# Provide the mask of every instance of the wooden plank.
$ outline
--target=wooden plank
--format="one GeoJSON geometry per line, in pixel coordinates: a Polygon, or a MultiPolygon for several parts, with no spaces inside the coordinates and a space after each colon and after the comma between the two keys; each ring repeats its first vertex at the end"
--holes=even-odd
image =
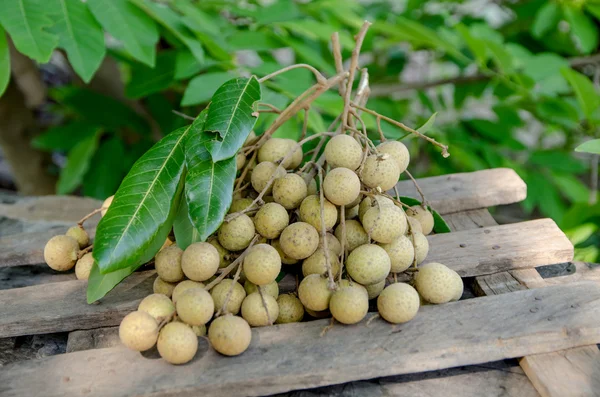
{"type": "Polygon", "coordinates": [[[592,281],[600,283],[600,265],[582,262],[573,262],[576,268],[576,272],[572,274],[564,276],[545,278],[544,280],[547,285],[557,285],[569,283],[579,281],[592,281]]]}
{"type": "Polygon", "coordinates": [[[38,222],[46,222],[57,223],[65,225],[70,225],[74,224],[85,215],[102,205],[102,201],[90,198],[70,196],[49,196],[29,197],[17,196],[13,203],[0,203],[0,216],[23,221],[38,222]]]}
{"type": "Polygon", "coordinates": [[[76,280],[75,272],[57,272],[50,268],[45,264],[38,265],[31,265],[0,268],[0,290],[19,288],[47,283],[52,283],[76,280]]]}
{"type": "Polygon", "coordinates": [[[487,209],[475,209],[477,210],[472,210],[448,214],[444,215],[444,219],[452,231],[458,231],[481,228],[487,226],[493,226],[498,225],[487,209]]]}
{"type": "Polygon", "coordinates": [[[508,293],[526,289],[528,288],[520,284],[518,280],[513,277],[508,271],[499,273],[483,276],[476,277],[474,281],[474,287],[475,293],[479,296],[499,295],[504,293],[508,293]]]}
{"type": "Polygon", "coordinates": [[[424,306],[416,318],[405,324],[393,326],[377,318],[368,326],[363,322],[354,326],[336,326],[323,337],[319,336],[329,319],[305,323],[280,325],[253,329],[252,344],[243,355],[233,358],[221,356],[209,348],[207,340],[201,339],[197,356],[189,364],[177,367],[119,347],[72,353],[9,365],[0,372],[0,382],[4,396],[40,395],[53,396],[105,395],[118,396],[141,395],[149,396],[238,395],[262,395],[378,377],[426,371],[541,353],[600,342],[600,285],[585,282],[566,286],[557,286],[473,299],[436,306],[424,306]]]}
{"type": "Polygon", "coordinates": [[[68,338],[66,350],[67,353],[78,351],[114,347],[119,346],[121,344],[118,333],[119,326],[107,327],[85,330],[81,330],[70,332],[68,338]]]}

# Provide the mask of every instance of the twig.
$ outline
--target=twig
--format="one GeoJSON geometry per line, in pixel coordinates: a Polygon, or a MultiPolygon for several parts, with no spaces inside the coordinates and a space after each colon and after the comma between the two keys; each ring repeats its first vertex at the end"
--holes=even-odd
{"type": "Polygon", "coordinates": [[[381,142],[385,142],[386,139],[382,130],[381,125],[381,117],[376,117],[376,121],[378,132],[379,133],[381,142]]]}
{"type": "Polygon", "coordinates": [[[344,268],[345,252],[346,229],[345,224],[345,207],[343,204],[340,208],[340,218],[341,236],[341,240],[340,245],[341,243],[340,262],[340,272],[338,278],[338,282],[342,281],[342,276],[344,268]]]}
{"type": "Polygon", "coordinates": [[[103,210],[107,209],[109,207],[102,207],[97,209],[96,209],[91,212],[83,217],[82,219],[77,222],[77,225],[82,228],[85,221],[86,221],[93,216],[99,213],[103,210]]]}
{"type": "Polygon", "coordinates": [[[325,263],[329,282],[328,287],[331,290],[335,290],[336,288],[334,277],[332,272],[331,263],[329,255],[328,245],[326,235],[325,219],[324,202],[325,200],[323,190],[323,171],[322,167],[319,167],[318,170],[320,186],[319,192],[320,196],[320,206],[321,228],[321,238],[323,242],[323,248],[325,259],[325,263]]]}
{"type": "Polygon", "coordinates": [[[300,136],[299,140],[303,140],[306,137],[308,125],[308,119],[310,108],[310,107],[304,109],[304,118],[303,123],[301,136],[300,136]]]}
{"type": "Polygon", "coordinates": [[[188,120],[192,121],[196,119],[195,118],[191,116],[189,116],[181,112],[174,110],[172,110],[173,113],[187,120],[188,120]]]}
{"type": "Polygon", "coordinates": [[[326,79],[317,69],[310,65],[306,64],[295,64],[283,68],[267,75],[257,80],[262,83],[280,74],[287,72],[287,71],[299,68],[303,68],[307,69],[313,73],[318,83],[325,85],[326,79]]]}
{"type": "Polygon", "coordinates": [[[270,325],[274,324],[273,323],[273,322],[270,315],[267,304],[265,299],[263,290],[262,286],[256,286],[259,288],[257,288],[260,295],[263,306],[267,315],[268,323],[270,325]]]}
{"type": "MultiPolygon", "coordinates": [[[[335,64],[336,72],[339,74],[343,72],[343,62],[338,32],[334,32],[331,37],[332,45],[332,50],[335,64]]],[[[345,89],[344,82],[340,80],[338,89],[340,96],[344,96],[345,89]]]]}
{"type": "Polygon", "coordinates": [[[226,311],[227,306],[229,301],[231,297],[236,283],[240,276],[243,265],[244,264],[240,263],[236,272],[234,276],[233,281],[228,291],[224,301],[222,305],[219,310],[215,316],[216,317],[220,316],[223,311],[226,311]]]}
{"type": "Polygon", "coordinates": [[[377,313],[375,314],[368,319],[365,325],[368,327],[371,323],[373,321],[377,318],[378,318],[381,316],[377,313]]]}
{"type": "Polygon", "coordinates": [[[247,248],[241,253],[239,257],[234,260],[231,264],[224,268],[221,274],[211,282],[205,286],[205,290],[209,291],[216,285],[226,277],[244,258],[252,247],[260,237],[257,233],[254,237],[247,248]]]}
{"type": "Polygon", "coordinates": [[[406,170],[404,171],[411,180],[413,183],[416,189],[421,197],[422,205],[427,206],[429,206],[429,203],[428,203],[424,194],[417,182],[416,180],[408,170],[406,170]]]}
{"type": "Polygon", "coordinates": [[[93,247],[93,245],[91,245],[79,251],[78,255],[78,259],[79,259],[91,251],[92,251],[93,247]]]}
{"type": "Polygon", "coordinates": [[[262,103],[258,103],[258,106],[264,106],[270,109],[275,113],[281,114],[279,113],[283,112],[278,108],[271,104],[267,103],[260,102],[262,103]]]}
{"type": "Polygon", "coordinates": [[[241,174],[238,178],[235,189],[239,190],[241,185],[250,169],[252,163],[253,163],[257,156],[258,151],[255,151],[252,156],[247,162],[241,174]]]}
{"type": "Polygon", "coordinates": [[[322,332],[320,333],[320,337],[324,337],[328,331],[332,329],[333,328],[335,323],[335,319],[332,317],[330,321],[330,324],[323,328],[322,332]]]}

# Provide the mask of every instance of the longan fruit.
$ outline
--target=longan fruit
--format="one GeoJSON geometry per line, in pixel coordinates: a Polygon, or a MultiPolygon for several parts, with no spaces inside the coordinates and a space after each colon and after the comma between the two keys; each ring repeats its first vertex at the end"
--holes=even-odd
{"type": "Polygon", "coordinates": [[[223,247],[218,241],[218,237],[214,236],[208,240],[208,243],[212,245],[212,246],[216,248],[219,254],[220,261],[219,268],[224,268],[228,266],[231,262],[230,257],[230,252],[223,247]]]}
{"type": "MultiPolygon", "coordinates": [[[[312,195],[306,197],[302,202],[299,209],[299,215],[301,220],[311,225],[319,232],[321,232],[321,216],[320,197],[317,195],[312,195]]],[[[330,230],[336,224],[338,216],[338,211],[335,205],[334,205],[325,198],[323,203],[324,211],[324,220],[326,230],[330,230]]]]}
{"type": "Polygon", "coordinates": [[[302,321],[305,312],[304,307],[299,299],[293,294],[285,294],[281,295],[277,298],[277,302],[279,307],[279,314],[276,321],[277,324],[281,324],[298,322],[302,321]]]}
{"type": "Polygon", "coordinates": [[[79,243],[72,237],[64,235],[58,235],[51,238],[46,244],[44,248],[44,258],[49,267],[58,271],[66,271],[72,269],[78,259],[79,249],[79,243]]]}
{"type": "Polygon", "coordinates": [[[114,195],[111,196],[105,199],[101,207],[101,217],[104,217],[108,209],[112,203],[114,198],[114,195]]]}
{"type": "Polygon", "coordinates": [[[359,218],[362,222],[364,215],[368,210],[375,207],[392,206],[394,205],[394,202],[390,199],[384,196],[377,195],[373,197],[366,196],[361,202],[359,206],[359,218]]]}
{"type": "Polygon", "coordinates": [[[463,292],[463,283],[461,278],[455,271],[440,263],[433,262],[420,266],[414,280],[415,287],[421,296],[427,301],[431,303],[438,304],[459,300],[463,292]]]}
{"type": "Polygon", "coordinates": [[[286,210],[296,209],[307,196],[308,189],[304,180],[301,176],[291,173],[293,174],[288,174],[281,178],[277,179],[274,183],[272,193],[275,202],[281,204],[286,210]]]}
{"type": "Polygon", "coordinates": [[[245,141],[243,146],[247,146],[251,143],[255,143],[254,141],[257,137],[256,133],[254,131],[250,131],[249,135],[248,136],[245,141]]]}
{"type": "Polygon", "coordinates": [[[326,161],[332,168],[343,167],[354,171],[360,166],[363,154],[361,146],[355,139],[348,135],[337,135],[330,139],[330,140],[325,147],[324,153],[326,161]]]}
{"type": "Polygon", "coordinates": [[[332,293],[332,292],[328,287],[328,280],[325,278],[317,274],[310,274],[301,281],[298,288],[298,296],[305,308],[318,312],[326,310],[329,308],[329,303],[332,293]]]}
{"type": "Polygon", "coordinates": [[[326,198],[335,205],[347,205],[352,203],[359,197],[361,184],[359,179],[355,172],[347,168],[335,168],[327,173],[323,182],[323,192],[326,198]]]}
{"type": "Polygon", "coordinates": [[[421,233],[415,232],[412,236],[408,234],[408,237],[413,244],[415,249],[415,253],[416,259],[417,264],[421,264],[427,256],[429,251],[429,244],[427,238],[421,233]]]}
{"type": "Polygon", "coordinates": [[[403,323],[409,321],[415,317],[420,307],[420,300],[419,295],[413,287],[405,283],[394,283],[385,288],[378,297],[377,302],[378,311],[382,318],[391,323],[396,324],[403,323]]]}
{"type": "Polygon", "coordinates": [[[364,164],[360,177],[362,183],[371,188],[379,188],[384,191],[392,189],[399,180],[400,172],[398,165],[393,157],[386,153],[382,154],[368,156],[364,164]]]}
{"type": "Polygon", "coordinates": [[[239,152],[236,156],[236,167],[238,171],[242,169],[244,166],[246,162],[246,157],[243,153],[239,152]]]}
{"type": "Polygon", "coordinates": [[[315,252],[319,243],[319,234],[315,228],[309,224],[304,222],[298,222],[290,225],[284,229],[280,236],[279,241],[281,248],[286,255],[295,259],[305,259],[315,252]]]}
{"type": "Polygon", "coordinates": [[[279,315],[279,307],[275,298],[267,294],[264,294],[262,299],[258,291],[247,296],[242,303],[241,313],[243,318],[247,321],[250,326],[257,327],[270,325],[275,322],[279,315]],[[263,298],[268,311],[268,315],[263,304],[263,298]]]}
{"type": "Polygon", "coordinates": [[[215,305],[210,293],[202,287],[196,287],[186,291],[179,296],[176,303],[177,314],[182,321],[190,325],[203,325],[210,321],[214,313],[215,305]]]}
{"type": "Polygon", "coordinates": [[[256,230],[263,237],[270,239],[278,238],[281,233],[289,223],[289,216],[287,211],[281,204],[275,203],[266,203],[259,210],[254,217],[254,222],[256,230]]]}
{"type": "Polygon", "coordinates": [[[374,207],[370,209],[364,214],[362,222],[365,231],[370,235],[372,239],[380,243],[390,243],[406,232],[407,225],[406,216],[401,210],[394,206],[382,206],[380,207],[374,207]]]}
{"type": "Polygon", "coordinates": [[[156,294],[161,294],[165,295],[170,298],[172,297],[173,291],[177,284],[175,283],[166,282],[159,277],[157,276],[153,284],[153,292],[156,294]]]}
{"type": "Polygon", "coordinates": [[[241,198],[239,199],[234,199],[232,203],[228,212],[228,213],[232,213],[239,212],[243,211],[252,205],[254,201],[252,198],[241,198]]]}
{"type": "Polygon", "coordinates": [[[236,356],[244,352],[250,345],[252,333],[249,324],[243,318],[229,314],[226,314],[215,319],[211,324],[208,330],[208,338],[211,345],[217,352],[227,356],[236,356]]]}
{"type": "Polygon", "coordinates": [[[146,312],[138,311],[134,311],[125,316],[121,322],[119,328],[119,338],[124,345],[130,349],[137,351],[145,351],[153,347],[157,341],[159,331],[156,319],[146,312]]]}
{"type": "Polygon", "coordinates": [[[370,300],[375,298],[379,296],[380,294],[384,289],[386,284],[386,280],[385,279],[375,284],[366,285],[364,286],[367,292],[368,298],[370,300]]]}
{"type": "Polygon", "coordinates": [[[156,319],[159,322],[163,320],[172,315],[175,311],[175,307],[172,301],[166,296],[162,294],[151,294],[144,298],[140,303],[138,307],[138,311],[146,312],[156,319]]]}
{"type": "Polygon", "coordinates": [[[347,259],[346,268],[350,277],[357,282],[363,285],[368,285],[377,283],[385,279],[389,273],[391,268],[391,264],[390,259],[386,251],[382,248],[373,244],[365,244],[357,248],[350,253],[347,259]]]}
{"type": "Polygon", "coordinates": [[[416,218],[409,216],[407,216],[407,221],[410,226],[410,229],[407,228],[407,230],[413,230],[411,231],[415,233],[417,232],[422,233],[422,228],[421,224],[416,218]]]}
{"type": "MultiPolygon", "coordinates": [[[[276,299],[278,298],[279,294],[279,287],[277,281],[272,281],[271,283],[261,286],[263,292],[271,296],[276,299]]],[[[247,295],[251,294],[258,291],[259,286],[247,280],[244,284],[244,288],[247,295]]]]}
{"type": "Polygon", "coordinates": [[[271,193],[273,186],[273,182],[267,189],[267,184],[275,173],[275,180],[285,176],[286,172],[284,168],[277,165],[269,161],[265,161],[258,164],[253,170],[251,176],[251,183],[253,188],[259,193],[266,189],[265,194],[267,195],[271,193]]]}
{"type": "Polygon", "coordinates": [[[307,185],[307,196],[314,195],[316,195],[318,191],[317,186],[316,180],[313,177],[309,178],[307,173],[302,173],[302,177],[306,183],[307,185]]]}
{"type": "Polygon", "coordinates": [[[222,307],[229,292],[233,284],[233,289],[227,305],[224,311],[235,315],[239,313],[242,303],[246,296],[246,292],[243,286],[236,281],[235,284],[232,279],[225,279],[213,287],[210,292],[212,299],[213,297],[215,312],[219,311],[222,307]]]}
{"type": "Polygon", "coordinates": [[[183,272],[190,280],[197,281],[204,281],[214,276],[219,268],[220,262],[220,255],[216,248],[211,244],[204,242],[196,242],[188,246],[182,254],[181,265],[183,272]]]}
{"type": "Polygon", "coordinates": [[[198,344],[198,338],[196,334],[189,325],[179,322],[172,322],[165,325],[161,330],[158,337],[157,348],[160,355],[164,360],[172,364],[184,364],[192,360],[197,352],[198,344]]]}
{"type": "Polygon", "coordinates": [[[391,264],[391,273],[399,273],[404,271],[410,267],[413,263],[415,254],[415,249],[409,237],[402,235],[390,243],[384,244],[379,244],[387,253],[390,258],[391,264]]]}
{"type": "Polygon", "coordinates": [[[70,227],[66,233],[66,236],[69,236],[74,238],[78,242],[80,250],[88,246],[89,244],[89,236],[87,232],[82,228],[84,227],[76,226],[72,226],[74,227],[70,227]]]}
{"type": "MultiPolygon", "coordinates": [[[[341,255],[342,249],[340,241],[334,235],[330,233],[326,233],[326,235],[327,249],[333,253],[333,254],[338,256],[341,255]]],[[[322,240],[322,238],[319,243],[319,248],[324,248],[324,244],[322,240]]]]}
{"type": "Polygon", "coordinates": [[[155,257],[155,268],[160,278],[168,282],[177,282],[184,279],[184,274],[181,265],[181,261],[183,252],[177,245],[172,245],[161,250],[155,257]]]}
{"type": "Polygon", "coordinates": [[[92,253],[86,253],[76,262],[75,269],[76,278],[80,280],[85,280],[89,279],[89,277],[94,261],[92,253]]]}
{"type": "MultiPolygon", "coordinates": [[[[318,248],[314,253],[303,261],[302,268],[302,272],[304,276],[311,274],[328,275],[326,264],[325,250],[322,248],[318,248]]],[[[331,251],[327,250],[329,251],[329,260],[331,267],[332,274],[335,278],[339,274],[341,267],[339,259],[337,255],[331,251]]]]}
{"type": "Polygon", "coordinates": [[[218,233],[218,239],[220,244],[226,249],[230,251],[237,251],[245,249],[250,243],[254,237],[255,233],[255,227],[251,218],[247,214],[242,214],[228,222],[225,221],[220,227],[218,233]]]}
{"type": "Polygon", "coordinates": [[[367,314],[369,306],[368,297],[366,293],[355,287],[347,286],[349,287],[343,287],[337,290],[332,294],[329,305],[329,308],[333,317],[342,324],[354,324],[360,322],[367,314]]]}
{"type": "Polygon", "coordinates": [[[401,173],[406,170],[410,161],[410,154],[406,146],[402,142],[398,141],[387,141],[378,145],[376,148],[379,153],[386,153],[390,155],[396,162],[401,173]]]}
{"type": "MultiPolygon", "coordinates": [[[[356,220],[347,220],[345,223],[345,232],[346,240],[344,244],[344,248],[350,252],[354,250],[358,247],[369,243],[369,238],[367,233],[364,229],[362,225],[356,220]]],[[[335,231],[335,237],[340,241],[342,241],[342,229],[341,225],[338,225],[335,231]]]]}
{"type": "Polygon", "coordinates": [[[415,218],[420,223],[423,235],[427,235],[432,232],[434,225],[434,219],[432,214],[429,210],[418,205],[415,205],[406,210],[406,215],[415,218]]]}
{"type": "Polygon", "coordinates": [[[190,327],[198,337],[205,336],[206,336],[207,330],[206,325],[198,326],[194,326],[196,325],[190,327]]]}
{"type": "Polygon", "coordinates": [[[293,150],[295,150],[293,154],[285,160],[282,164],[286,169],[293,169],[298,167],[302,161],[303,157],[302,148],[297,143],[297,142],[291,139],[275,138],[271,138],[266,141],[258,151],[258,161],[263,162],[268,161],[274,163],[278,163],[293,150]]]}
{"type": "Polygon", "coordinates": [[[272,240],[271,242],[271,246],[276,249],[279,254],[280,258],[281,258],[282,264],[291,265],[295,264],[299,262],[299,260],[292,258],[285,254],[281,248],[281,246],[279,240],[272,240]]]}
{"type": "MultiPolygon", "coordinates": [[[[353,207],[345,209],[344,213],[345,217],[345,220],[349,220],[352,219],[357,218],[359,214],[359,210],[360,206],[358,205],[353,206],[353,207]]],[[[338,219],[338,223],[341,222],[341,212],[340,210],[340,215],[338,219]]]]}
{"type": "Polygon", "coordinates": [[[177,283],[172,292],[172,300],[174,304],[176,304],[179,297],[180,296],[186,291],[193,288],[204,287],[203,283],[190,280],[184,280],[178,283],[177,283]]]}
{"type": "Polygon", "coordinates": [[[243,261],[243,269],[247,280],[257,285],[265,285],[275,281],[281,270],[281,259],[276,249],[267,244],[258,244],[250,248],[243,261]]]}

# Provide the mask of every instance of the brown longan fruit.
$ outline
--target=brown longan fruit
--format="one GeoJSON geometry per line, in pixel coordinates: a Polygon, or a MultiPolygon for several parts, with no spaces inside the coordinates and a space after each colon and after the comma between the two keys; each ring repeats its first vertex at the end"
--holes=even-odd
{"type": "Polygon", "coordinates": [[[279,314],[279,307],[276,300],[272,296],[263,293],[262,299],[258,291],[247,296],[242,303],[241,313],[243,318],[247,321],[250,326],[257,327],[270,325],[275,322],[279,314]],[[263,305],[263,298],[268,312],[265,309],[265,305],[263,305]]]}
{"type": "Polygon", "coordinates": [[[378,297],[377,302],[378,311],[382,318],[391,323],[396,324],[403,323],[409,321],[415,317],[420,307],[420,300],[419,295],[413,287],[405,283],[394,283],[385,288],[378,297]]]}
{"type": "MultiPolygon", "coordinates": [[[[318,248],[314,253],[303,261],[302,268],[302,272],[304,276],[311,274],[328,275],[326,264],[325,250],[322,248],[318,248]]],[[[340,262],[338,256],[331,251],[327,250],[329,251],[329,262],[331,266],[332,275],[335,277],[340,273],[341,267],[340,262]]]]}
{"type": "Polygon", "coordinates": [[[408,235],[408,237],[414,245],[415,251],[416,260],[417,264],[421,264],[427,256],[429,251],[429,244],[427,238],[421,233],[416,232],[411,235],[408,235]]]}
{"type": "Polygon", "coordinates": [[[335,205],[347,205],[352,203],[359,197],[361,184],[359,179],[355,172],[347,168],[343,168],[336,168],[328,172],[323,181],[323,192],[326,198],[335,205]]]}
{"type": "Polygon", "coordinates": [[[421,230],[424,235],[428,235],[432,232],[434,225],[434,219],[432,214],[429,210],[418,205],[415,205],[406,210],[406,215],[414,218],[418,221],[421,226],[421,230]]]}
{"type": "Polygon", "coordinates": [[[253,205],[254,201],[252,198],[241,198],[239,199],[234,199],[232,203],[228,212],[229,213],[241,212],[243,211],[252,205],[253,205]]]}
{"type": "Polygon", "coordinates": [[[190,280],[184,280],[178,283],[177,283],[172,292],[172,300],[174,304],[176,304],[179,297],[182,294],[186,291],[193,288],[204,287],[203,283],[190,280]]]}
{"type": "Polygon", "coordinates": [[[343,167],[354,171],[360,166],[363,154],[361,146],[355,139],[348,135],[337,135],[330,139],[330,140],[325,147],[324,153],[326,161],[332,168],[343,167]]]}
{"type": "Polygon", "coordinates": [[[368,210],[363,216],[362,223],[365,230],[370,235],[372,239],[380,243],[390,243],[406,232],[407,224],[405,213],[395,206],[383,206],[379,207],[374,207],[368,210]]]}
{"type": "Polygon", "coordinates": [[[230,256],[231,253],[227,250],[219,243],[218,239],[215,235],[214,237],[210,238],[208,242],[210,244],[217,249],[218,253],[219,253],[220,261],[219,268],[224,268],[226,267],[231,263],[230,256]]]}
{"type": "MultiPolygon", "coordinates": [[[[277,299],[279,295],[279,287],[277,281],[272,281],[271,283],[261,286],[263,292],[273,297],[273,298],[277,299]]],[[[244,284],[244,288],[247,295],[251,294],[258,291],[259,286],[247,280],[246,280],[244,284]]]]}
{"type": "Polygon", "coordinates": [[[390,243],[384,244],[378,244],[388,253],[391,263],[391,273],[399,273],[405,271],[413,264],[415,253],[414,247],[409,237],[402,235],[390,243]]]}
{"type": "Polygon", "coordinates": [[[302,173],[302,177],[305,181],[307,185],[307,196],[314,195],[316,195],[318,191],[317,186],[317,184],[315,178],[311,177],[309,178],[308,174],[306,173],[302,173]]]}
{"type": "Polygon", "coordinates": [[[273,175],[275,174],[275,180],[285,176],[286,172],[284,168],[277,165],[269,161],[265,161],[258,164],[253,170],[251,176],[251,183],[253,188],[259,193],[265,190],[265,194],[268,195],[272,192],[273,182],[267,189],[267,186],[273,175]]]}
{"type": "Polygon", "coordinates": [[[380,188],[383,192],[391,189],[395,186],[399,179],[400,171],[396,162],[393,157],[386,153],[383,154],[373,155],[368,156],[364,164],[360,177],[362,183],[371,188],[380,188]]]}
{"type": "Polygon", "coordinates": [[[76,262],[75,269],[76,278],[80,280],[85,280],[89,279],[89,277],[94,261],[92,253],[86,253],[76,262]]]}
{"type": "Polygon", "coordinates": [[[378,297],[385,287],[386,281],[385,279],[375,284],[366,285],[364,286],[367,292],[368,298],[370,300],[375,298],[378,297]]]}
{"type": "Polygon", "coordinates": [[[51,238],[44,247],[44,258],[49,267],[58,271],[66,271],[72,269],[78,259],[79,249],[79,243],[72,237],[64,235],[58,235],[51,238]]]}
{"type": "Polygon", "coordinates": [[[74,227],[70,227],[66,233],[66,236],[69,236],[74,238],[78,242],[80,250],[88,246],[89,244],[89,236],[88,234],[83,227],[79,226],[72,226],[74,227]]]}
{"type": "Polygon", "coordinates": [[[278,297],[277,301],[279,308],[279,314],[276,321],[277,324],[281,324],[298,322],[302,321],[305,312],[304,307],[299,299],[293,294],[285,294],[278,297]]]}
{"type": "Polygon", "coordinates": [[[165,325],[161,330],[158,337],[157,348],[160,355],[166,361],[172,364],[184,364],[192,360],[197,352],[198,344],[198,338],[196,334],[189,325],[179,322],[172,322],[165,325]]]}
{"type": "Polygon", "coordinates": [[[229,314],[226,314],[215,319],[211,324],[208,330],[208,338],[211,345],[217,352],[227,356],[235,356],[244,352],[250,345],[252,333],[249,324],[243,318],[229,314]]]}
{"type": "Polygon", "coordinates": [[[168,282],[177,282],[184,279],[184,274],[181,265],[181,261],[183,252],[177,245],[172,245],[159,251],[155,258],[155,268],[160,278],[168,282]]]}
{"type": "MultiPolygon", "coordinates": [[[[358,247],[369,243],[369,238],[367,233],[364,229],[362,225],[356,220],[347,220],[345,223],[345,232],[346,240],[344,244],[344,248],[350,252],[358,247]]],[[[335,236],[341,243],[342,239],[342,226],[338,225],[335,231],[335,236]]]]}
{"type": "Polygon", "coordinates": [[[156,319],[159,322],[167,318],[172,315],[175,311],[175,307],[172,301],[166,296],[162,294],[151,294],[143,299],[140,303],[138,307],[138,311],[146,312],[156,319]]]}
{"type": "Polygon", "coordinates": [[[192,288],[186,291],[179,296],[176,303],[177,314],[182,321],[190,325],[203,325],[210,321],[214,313],[215,305],[210,293],[202,287],[195,288],[192,288]]]}
{"type": "Polygon", "coordinates": [[[256,230],[260,235],[268,239],[273,239],[278,238],[281,233],[289,223],[289,216],[287,211],[281,204],[275,203],[265,203],[256,214],[254,218],[254,222],[256,230]]]}
{"type": "Polygon", "coordinates": [[[238,171],[242,169],[244,166],[246,162],[246,157],[243,153],[239,152],[236,156],[236,167],[238,171]]]}
{"type": "Polygon", "coordinates": [[[111,196],[105,199],[101,207],[101,216],[104,217],[108,209],[112,203],[114,198],[114,195],[111,196]]]}
{"type": "Polygon", "coordinates": [[[414,280],[416,289],[423,298],[430,303],[439,304],[459,300],[463,292],[463,283],[461,278],[455,271],[440,263],[433,262],[420,266],[414,280]]]}
{"type": "Polygon", "coordinates": [[[190,279],[194,281],[204,281],[214,276],[219,268],[220,262],[220,255],[216,248],[211,244],[204,242],[197,242],[188,246],[182,254],[181,265],[184,274],[190,279]]]}
{"type": "Polygon", "coordinates": [[[360,322],[367,314],[369,306],[368,297],[366,293],[360,289],[350,286],[340,288],[333,293],[330,300],[329,308],[333,317],[342,324],[354,324],[360,322]]]}
{"type": "Polygon", "coordinates": [[[303,157],[302,148],[297,143],[297,142],[291,139],[275,138],[271,138],[266,141],[258,151],[258,161],[263,162],[268,161],[277,164],[293,150],[294,150],[293,155],[289,156],[282,164],[285,169],[293,169],[298,167],[302,161],[303,157]]]}
{"type": "MultiPolygon", "coordinates": [[[[339,256],[340,254],[341,256],[342,249],[340,241],[332,234],[330,233],[326,233],[326,235],[327,249],[335,255],[339,256]]],[[[321,239],[319,243],[319,248],[324,248],[323,240],[321,239]]]]}
{"type": "Polygon", "coordinates": [[[225,279],[213,287],[210,292],[214,302],[215,312],[219,311],[221,309],[230,290],[233,287],[228,303],[224,311],[235,315],[239,313],[243,301],[246,296],[246,292],[244,288],[241,284],[230,279],[225,279]]]}
{"type": "Polygon", "coordinates": [[[247,214],[242,214],[227,223],[227,221],[223,222],[218,231],[218,239],[220,244],[226,249],[232,251],[237,251],[245,249],[250,243],[254,237],[255,233],[255,227],[251,218],[247,214]]]}
{"type": "Polygon", "coordinates": [[[376,148],[379,153],[386,153],[390,155],[396,162],[401,173],[406,170],[410,161],[410,154],[406,146],[402,142],[398,141],[387,141],[378,145],[376,148]]]}
{"type": "Polygon", "coordinates": [[[301,176],[291,173],[293,174],[288,174],[281,178],[277,179],[274,183],[272,193],[275,202],[281,204],[284,208],[289,210],[297,208],[307,196],[308,189],[304,180],[301,176]]]}
{"type": "Polygon", "coordinates": [[[328,287],[328,280],[325,278],[317,274],[312,274],[305,277],[300,283],[298,289],[298,296],[305,308],[318,312],[326,310],[329,308],[329,303],[332,293],[332,292],[328,287]]]}
{"type": "MultiPolygon", "coordinates": [[[[299,214],[301,220],[311,225],[319,232],[321,232],[321,216],[320,197],[317,195],[312,195],[305,198],[300,205],[299,214]]],[[[324,211],[325,230],[330,230],[336,224],[338,216],[338,211],[335,205],[334,205],[325,198],[323,203],[324,211]]]]}
{"type": "Polygon", "coordinates": [[[157,276],[153,284],[153,292],[156,294],[161,294],[165,295],[170,298],[172,297],[173,291],[177,284],[175,283],[166,282],[159,277],[157,276]]]}
{"type": "Polygon", "coordinates": [[[357,282],[363,285],[368,285],[378,283],[386,278],[390,271],[391,265],[389,257],[384,249],[374,244],[365,244],[357,248],[350,253],[346,263],[346,268],[350,277],[357,282]]]}
{"type": "Polygon", "coordinates": [[[290,257],[284,253],[279,242],[279,240],[272,240],[271,242],[271,246],[276,249],[281,259],[282,263],[282,264],[291,265],[295,264],[299,262],[299,260],[290,257]]]}
{"type": "Polygon", "coordinates": [[[125,316],[121,322],[119,328],[119,338],[124,345],[130,349],[137,351],[145,351],[151,348],[156,344],[159,332],[158,323],[155,318],[146,312],[134,311],[125,316]]]}
{"type": "Polygon", "coordinates": [[[315,252],[319,243],[319,234],[315,228],[309,224],[304,222],[298,222],[290,225],[284,229],[279,239],[279,241],[281,248],[286,255],[295,259],[305,259],[315,252]]]}
{"type": "Polygon", "coordinates": [[[281,270],[281,259],[276,249],[267,244],[258,244],[250,248],[243,261],[243,269],[247,280],[257,285],[265,285],[275,281],[281,270]]]}

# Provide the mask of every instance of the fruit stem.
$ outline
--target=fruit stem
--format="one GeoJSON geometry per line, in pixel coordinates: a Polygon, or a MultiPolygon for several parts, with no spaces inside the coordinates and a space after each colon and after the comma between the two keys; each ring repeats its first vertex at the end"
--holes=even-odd
{"type": "Polygon", "coordinates": [[[345,222],[345,206],[341,206],[340,211],[340,218],[341,236],[341,240],[340,245],[341,243],[340,264],[340,272],[338,278],[338,284],[342,280],[343,268],[344,270],[345,250],[346,231],[345,222]]]}
{"type": "Polygon", "coordinates": [[[224,268],[221,274],[211,282],[205,286],[205,290],[209,291],[222,280],[233,271],[237,265],[241,263],[248,252],[256,242],[259,239],[260,235],[256,234],[252,240],[247,248],[241,253],[239,257],[234,260],[231,264],[224,268]]]}
{"type": "Polygon", "coordinates": [[[416,180],[408,170],[404,171],[411,180],[413,183],[416,189],[421,197],[422,204],[420,205],[424,208],[425,208],[430,205],[429,204],[425,197],[425,196],[423,192],[418,184],[416,180]]]}
{"type": "Polygon", "coordinates": [[[257,286],[258,291],[260,295],[263,306],[267,315],[268,323],[268,325],[273,325],[273,322],[270,315],[267,304],[265,299],[263,290],[262,286],[257,286]]]}
{"type": "Polygon", "coordinates": [[[79,259],[91,251],[92,251],[93,247],[93,245],[91,245],[79,251],[78,255],[78,259],[79,259]]]}
{"type": "MultiPolygon", "coordinates": [[[[334,32],[331,37],[332,45],[332,50],[334,58],[335,65],[336,71],[338,74],[343,72],[343,62],[340,43],[339,38],[339,32],[334,32]]],[[[338,89],[340,96],[344,97],[345,88],[344,81],[340,81],[338,89]]]]}
{"type": "Polygon", "coordinates": [[[107,209],[107,207],[101,207],[94,210],[88,214],[83,217],[82,219],[77,222],[77,225],[82,228],[85,221],[86,221],[93,216],[99,213],[103,210],[107,209]]]}
{"type": "Polygon", "coordinates": [[[240,276],[242,268],[243,267],[241,263],[238,266],[236,273],[234,274],[233,281],[228,291],[224,301],[221,307],[216,314],[215,317],[219,317],[223,312],[226,312],[226,309],[229,301],[232,295],[234,287],[238,280],[240,276]]]}
{"type": "Polygon", "coordinates": [[[332,272],[326,235],[324,204],[325,199],[323,189],[323,169],[319,166],[318,170],[319,176],[319,185],[320,203],[321,237],[323,243],[323,247],[325,259],[325,263],[328,277],[328,286],[329,290],[335,290],[336,286],[332,272]]]}

